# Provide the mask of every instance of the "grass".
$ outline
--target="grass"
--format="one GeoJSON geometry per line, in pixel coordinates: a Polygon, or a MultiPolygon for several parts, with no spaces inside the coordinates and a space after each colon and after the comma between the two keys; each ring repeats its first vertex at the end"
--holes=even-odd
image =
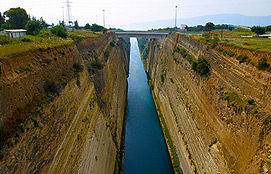
{"type": "Polygon", "coordinates": [[[84,30],[82,31],[74,31],[70,33],[69,32],[69,37],[73,38],[77,38],[90,37],[98,37],[99,34],[103,34],[102,33],[96,32],[95,33],[89,30],[84,30]]]}
{"type": "Polygon", "coordinates": [[[73,43],[73,40],[70,38],[65,39],[55,36],[52,35],[40,37],[38,36],[32,36],[28,35],[21,38],[13,38],[11,42],[6,44],[0,45],[0,58],[11,55],[18,54],[32,50],[39,49],[47,49],[52,47],[56,47],[73,43]]]}
{"type": "Polygon", "coordinates": [[[85,30],[83,31],[76,31],[69,33],[69,35],[66,39],[64,38],[58,37],[54,35],[48,31],[41,31],[37,36],[33,36],[29,35],[19,38],[14,38],[0,37],[0,58],[11,55],[18,54],[32,50],[39,49],[46,49],[54,47],[58,47],[63,45],[67,45],[73,43],[73,40],[77,38],[90,37],[97,37],[103,33],[96,32],[95,34],[91,31],[85,30]]]}
{"type": "MultiPolygon", "coordinates": [[[[227,31],[223,33],[223,38],[221,42],[221,43],[225,43],[237,46],[243,48],[252,50],[270,52],[271,50],[271,39],[266,38],[254,37],[240,37],[243,36],[252,36],[256,35],[256,34],[250,31],[243,32],[233,31],[227,31]]],[[[199,35],[195,35],[192,37],[198,40],[202,40],[203,38],[204,37],[199,35]]],[[[220,34],[218,34],[218,35],[220,39],[220,34]]]]}

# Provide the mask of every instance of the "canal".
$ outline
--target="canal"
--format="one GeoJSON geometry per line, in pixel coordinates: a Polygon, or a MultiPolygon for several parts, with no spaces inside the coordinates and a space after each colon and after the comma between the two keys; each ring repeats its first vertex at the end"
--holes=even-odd
{"type": "Polygon", "coordinates": [[[147,77],[145,72],[143,63],[140,54],[136,38],[131,38],[130,41],[131,45],[130,54],[130,65],[128,83],[128,95],[127,114],[125,138],[124,159],[124,166],[123,166],[125,174],[172,174],[173,170],[169,155],[162,131],[159,121],[154,103],[148,83],[147,77]]]}

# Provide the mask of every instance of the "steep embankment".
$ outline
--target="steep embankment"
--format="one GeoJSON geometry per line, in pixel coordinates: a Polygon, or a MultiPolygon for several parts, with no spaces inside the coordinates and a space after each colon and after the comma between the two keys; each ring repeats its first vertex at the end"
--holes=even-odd
{"type": "Polygon", "coordinates": [[[96,37],[78,39],[74,44],[46,50],[39,50],[11,57],[5,60],[1,60],[2,66],[1,87],[1,126],[13,119],[17,119],[16,112],[20,107],[24,112],[26,120],[20,124],[19,129],[14,136],[10,136],[3,150],[4,158],[0,160],[0,173],[112,173],[117,172],[120,160],[119,154],[121,143],[121,139],[126,103],[128,64],[128,58],[125,48],[125,44],[123,40],[117,40],[114,34],[109,33],[96,37]],[[45,84],[48,83],[48,79],[56,85],[56,91],[52,91],[53,85],[50,86],[51,91],[45,92],[45,84]],[[78,72],[72,68],[75,63],[81,63],[84,68],[82,72],[78,72]],[[14,71],[28,65],[30,69],[26,68],[19,73],[14,71]]]}
{"type": "Polygon", "coordinates": [[[184,173],[251,173],[270,172],[271,160],[271,136],[270,138],[271,112],[270,108],[271,100],[271,73],[267,71],[261,71],[251,64],[247,63],[240,63],[236,58],[239,54],[246,53],[251,60],[257,60],[265,56],[270,63],[270,53],[264,53],[245,50],[229,48],[220,44],[220,48],[213,49],[202,43],[187,36],[175,34],[170,34],[166,40],[150,40],[149,52],[146,67],[148,73],[153,84],[152,88],[160,105],[160,108],[172,138],[176,147],[177,154],[180,159],[180,163],[184,173]],[[204,57],[210,63],[210,73],[206,75],[201,76],[191,68],[191,63],[200,57],[204,57]],[[236,56],[232,57],[222,53],[221,48],[235,50],[236,56]]]}

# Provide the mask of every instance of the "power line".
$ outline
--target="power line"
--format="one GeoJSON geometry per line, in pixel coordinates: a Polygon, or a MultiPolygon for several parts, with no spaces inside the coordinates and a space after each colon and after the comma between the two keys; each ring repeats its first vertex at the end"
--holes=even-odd
{"type": "Polygon", "coordinates": [[[72,23],[71,19],[72,20],[71,8],[70,3],[72,3],[68,0],[67,0],[66,5],[67,3],[67,12],[66,10],[67,15],[66,13],[67,16],[66,16],[68,23],[69,27],[72,23]]]}

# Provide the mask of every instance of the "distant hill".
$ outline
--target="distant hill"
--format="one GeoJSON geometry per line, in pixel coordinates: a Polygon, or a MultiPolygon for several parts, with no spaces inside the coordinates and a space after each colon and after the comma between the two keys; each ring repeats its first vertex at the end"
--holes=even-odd
{"type": "MultiPolygon", "coordinates": [[[[239,14],[215,14],[217,15],[212,15],[196,17],[192,18],[179,18],[177,21],[178,27],[182,24],[186,24],[189,26],[204,25],[208,22],[212,22],[216,24],[228,24],[235,25],[256,26],[264,26],[271,25],[271,15],[269,16],[247,16],[239,14]]],[[[163,20],[146,22],[142,23],[136,23],[123,26],[122,27],[122,28],[127,29],[150,29],[154,28],[154,29],[158,28],[173,27],[174,25],[174,19],[169,19],[167,20],[163,20]]]]}

